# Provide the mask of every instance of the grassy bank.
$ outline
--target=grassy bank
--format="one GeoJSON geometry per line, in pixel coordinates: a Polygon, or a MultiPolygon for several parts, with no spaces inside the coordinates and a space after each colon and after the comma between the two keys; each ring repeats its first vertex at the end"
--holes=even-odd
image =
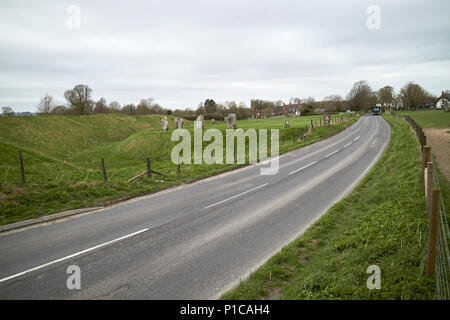
{"type": "MultiPolygon", "coordinates": [[[[108,204],[193,181],[241,166],[242,165],[182,165],[181,174],[177,174],[177,167],[170,158],[172,147],[177,143],[170,140],[172,130],[163,133],[160,128],[161,116],[157,115],[143,116],[129,116],[118,114],[103,114],[105,115],[72,116],[0,117],[0,224],[6,224],[71,209],[108,204]],[[126,181],[146,169],[146,157],[151,157],[152,169],[164,173],[164,177],[154,175],[153,180],[143,177],[131,183],[126,181]],[[18,150],[22,150],[25,164],[26,184],[22,187],[18,158],[18,150]],[[104,184],[101,166],[101,158],[105,159],[108,181],[104,184]]],[[[321,127],[303,141],[294,141],[298,136],[299,129],[309,125],[311,120],[318,121],[320,116],[298,118],[277,118],[239,121],[238,126],[244,129],[255,128],[280,129],[280,154],[295,149],[335,134],[351,124],[355,119],[326,128],[321,127]],[[291,128],[285,129],[283,124],[286,119],[290,121],[291,128]]],[[[204,129],[215,128],[223,131],[227,128],[223,121],[218,121],[214,124],[206,120],[204,129]]],[[[192,133],[194,128],[192,122],[187,122],[185,127],[192,133]]],[[[173,117],[169,117],[169,125],[173,129],[173,117]]]]}
{"type": "Polygon", "coordinates": [[[405,121],[389,116],[384,116],[392,126],[392,137],[382,158],[350,195],[336,204],[300,237],[285,247],[234,289],[224,294],[221,298],[228,299],[432,299],[435,291],[435,281],[424,274],[427,232],[427,219],[425,213],[425,202],[421,180],[421,160],[419,146],[414,135],[405,121]],[[369,275],[365,272],[370,265],[378,265],[381,270],[381,290],[370,290],[365,286],[369,275]]]}

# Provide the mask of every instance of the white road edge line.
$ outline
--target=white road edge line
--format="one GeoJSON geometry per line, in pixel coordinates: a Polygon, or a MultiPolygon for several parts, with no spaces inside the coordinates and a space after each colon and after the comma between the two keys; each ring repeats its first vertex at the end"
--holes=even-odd
{"type": "Polygon", "coordinates": [[[333,152],[325,156],[324,158],[327,158],[332,155],[338,152],[339,150],[340,149],[336,150],[333,152]]]}
{"type": "Polygon", "coordinates": [[[150,230],[147,228],[127,235],[110,241],[104,243],[84,250],[67,256],[50,262],[44,264],[27,270],[7,277],[2,279],[0,279],[0,283],[23,275],[30,272],[35,271],[56,263],[75,257],[84,253],[92,251],[99,248],[113,243],[133,236],[144,232],[150,230]]]}
{"type": "Polygon", "coordinates": [[[289,173],[290,174],[288,175],[293,174],[310,166],[318,162],[316,161],[313,162],[303,167],[293,171],[289,173]]]}
{"type": "Polygon", "coordinates": [[[352,141],[355,141],[359,139],[361,137],[359,136],[357,137],[352,141]]]}
{"type": "Polygon", "coordinates": [[[344,145],[343,149],[344,148],[345,148],[349,146],[349,145],[353,143],[353,141],[349,142],[348,144],[344,145]]]}
{"type": "Polygon", "coordinates": [[[252,191],[263,187],[269,184],[270,183],[266,183],[262,185],[261,185],[246,191],[231,197],[218,202],[210,205],[204,208],[205,209],[207,209],[222,203],[226,201],[230,200],[247,193],[252,191]]]}

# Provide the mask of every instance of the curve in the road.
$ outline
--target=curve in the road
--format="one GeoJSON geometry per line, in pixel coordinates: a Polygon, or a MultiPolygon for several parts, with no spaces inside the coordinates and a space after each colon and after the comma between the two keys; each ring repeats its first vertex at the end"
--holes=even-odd
{"type": "Polygon", "coordinates": [[[290,241],[297,237],[333,204],[350,192],[381,155],[390,137],[390,127],[382,118],[365,116],[344,131],[328,139],[281,156],[279,173],[273,176],[261,176],[259,164],[223,174],[188,185],[130,201],[90,214],[6,235],[0,236],[0,298],[66,298],[77,299],[102,298],[195,299],[214,298],[237,283],[290,241]],[[81,270],[82,290],[70,290],[66,288],[67,265],[77,264],[81,270]]]}

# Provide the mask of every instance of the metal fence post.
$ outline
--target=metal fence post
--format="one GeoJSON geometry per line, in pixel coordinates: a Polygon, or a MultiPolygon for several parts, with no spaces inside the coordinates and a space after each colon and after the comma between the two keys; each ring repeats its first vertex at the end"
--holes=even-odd
{"type": "Polygon", "coordinates": [[[152,178],[151,166],[151,162],[149,157],[147,157],[147,168],[148,178],[152,179],[150,178],[152,178]]]}
{"type": "Polygon", "coordinates": [[[433,188],[431,195],[431,210],[429,220],[429,226],[427,254],[426,267],[426,271],[429,276],[433,276],[435,273],[436,265],[437,245],[438,227],[439,215],[440,193],[440,189],[433,188]]]}
{"type": "Polygon", "coordinates": [[[104,181],[106,184],[107,180],[107,175],[105,165],[104,158],[101,158],[102,169],[103,171],[104,181]]]}
{"type": "Polygon", "coordinates": [[[21,174],[22,184],[25,184],[26,180],[25,182],[25,177],[24,166],[22,152],[23,151],[19,150],[19,159],[21,174]]]}
{"type": "Polygon", "coordinates": [[[424,170],[426,167],[428,162],[430,162],[431,158],[431,148],[428,146],[424,146],[423,149],[422,166],[422,176],[424,172],[424,170]]]}

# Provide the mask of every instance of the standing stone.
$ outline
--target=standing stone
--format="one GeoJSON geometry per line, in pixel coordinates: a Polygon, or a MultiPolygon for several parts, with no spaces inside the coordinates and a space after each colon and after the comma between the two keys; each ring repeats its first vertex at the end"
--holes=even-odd
{"type": "Polygon", "coordinates": [[[227,128],[230,129],[236,129],[237,127],[237,122],[236,115],[234,114],[229,114],[225,119],[227,123],[227,128]]]}
{"type": "Polygon", "coordinates": [[[175,118],[174,123],[174,125],[175,129],[179,129],[183,128],[183,119],[181,118],[177,118],[179,117],[175,118]]]}
{"type": "Polygon", "coordinates": [[[203,129],[204,127],[204,117],[203,115],[199,115],[196,119],[195,124],[195,128],[199,129],[203,129]]]}
{"type": "Polygon", "coordinates": [[[211,123],[214,124],[215,124],[215,119],[211,119],[211,123]]]}
{"type": "Polygon", "coordinates": [[[167,131],[169,126],[168,121],[166,116],[164,116],[161,121],[161,126],[163,131],[167,131]]]}
{"type": "Polygon", "coordinates": [[[290,128],[289,120],[285,120],[285,128],[290,128]]]}

